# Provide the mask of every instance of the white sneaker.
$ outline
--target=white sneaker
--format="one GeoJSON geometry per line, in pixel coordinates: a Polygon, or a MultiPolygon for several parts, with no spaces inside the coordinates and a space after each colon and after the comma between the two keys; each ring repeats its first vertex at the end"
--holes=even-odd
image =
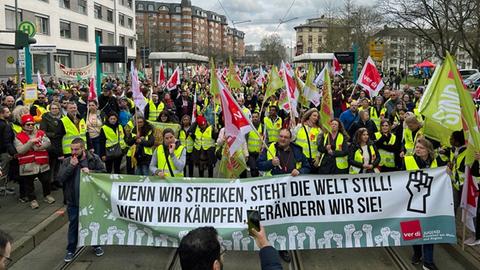
{"type": "Polygon", "coordinates": [[[474,242],[475,242],[476,238],[473,236],[470,237],[464,240],[464,244],[467,244],[468,245],[474,242]]]}
{"type": "Polygon", "coordinates": [[[51,195],[47,195],[46,197],[45,195],[44,202],[45,202],[49,204],[53,204],[55,201],[55,200],[51,195]]]}
{"type": "Polygon", "coordinates": [[[470,243],[465,243],[469,246],[473,246],[480,245],[480,239],[476,240],[474,242],[470,243]]]}

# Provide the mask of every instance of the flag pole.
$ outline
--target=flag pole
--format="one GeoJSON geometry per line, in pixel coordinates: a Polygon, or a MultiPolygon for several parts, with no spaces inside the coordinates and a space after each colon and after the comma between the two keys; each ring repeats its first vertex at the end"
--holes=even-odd
{"type": "Polygon", "coordinates": [[[463,217],[464,219],[462,231],[462,251],[466,250],[465,249],[465,243],[466,231],[466,227],[467,211],[465,207],[463,210],[463,217]]]}

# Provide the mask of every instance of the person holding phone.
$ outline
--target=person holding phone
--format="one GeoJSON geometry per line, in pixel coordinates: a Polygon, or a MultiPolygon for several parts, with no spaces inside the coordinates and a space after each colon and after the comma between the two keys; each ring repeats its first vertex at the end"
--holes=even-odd
{"type": "Polygon", "coordinates": [[[180,144],[180,142],[176,140],[175,135],[173,130],[169,128],[163,129],[163,144],[155,149],[153,153],[149,168],[152,174],[161,178],[164,179],[167,177],[184,177],[184,169],[186,161],[186,149],[184,145],[180,144]]]}

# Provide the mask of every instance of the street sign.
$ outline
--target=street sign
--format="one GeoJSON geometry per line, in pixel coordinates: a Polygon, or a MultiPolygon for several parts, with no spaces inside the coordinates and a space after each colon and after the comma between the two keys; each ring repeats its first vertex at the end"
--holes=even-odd
{"type": "Polygon", "coordinates": [[[373,60],[380,62],[383,60],[384,54],[384,44],[382,40],[374,40],[369,42],[369,53],[373,60]]]}
{"type": "Polygon", "coordinates": [[[99,53],[99,59],[100,63],[126,63],[127,61],[127,48],[124,46],[99,46],[98,55],[99,53]]]}
{"type": "Polygon", "coordinates": [[[33,53],[55,53],[56,51],[56,45],[31,45],[30,47],[30,51],[33,53]]]}
{"type": "Polygon", "coordinates": [[[354,62],[354,52],[334,52],[335,57],[336,57],[340,64],[353,64],[354,62]]]}
{"type": "Polygon", "coordinates": [[[8,56],[6,60],[8,65],[9,63],[10,65],[15,63],[15,58],[12,56],[8,56]]]}
{"type": "Polygon", "coordinates": [[[35,25],[31,22],[29,21],[23,21],[18,25],[18,29],[22,31],[23,32],[27,33],[29,36],[30,37],[34,37],[36,33],[35,25]]]}
{"type": "Polygon", "coordinates": [[[23,49],[22,50],[18,50],[19,60],[24,61],[25,57],[25,53],[23,49]]]}

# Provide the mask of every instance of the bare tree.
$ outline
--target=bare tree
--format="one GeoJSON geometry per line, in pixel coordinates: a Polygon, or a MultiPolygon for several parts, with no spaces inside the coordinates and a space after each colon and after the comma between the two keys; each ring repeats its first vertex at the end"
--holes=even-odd
{"type": "Polygon", "coordinates": [[[286,59],[286,52],[285,47],[282,40],[278,34],[274,34],[267,36],[263,37],[260,46],[260,59],[266,64],[279,64],[282,60],[286,59]]]}

